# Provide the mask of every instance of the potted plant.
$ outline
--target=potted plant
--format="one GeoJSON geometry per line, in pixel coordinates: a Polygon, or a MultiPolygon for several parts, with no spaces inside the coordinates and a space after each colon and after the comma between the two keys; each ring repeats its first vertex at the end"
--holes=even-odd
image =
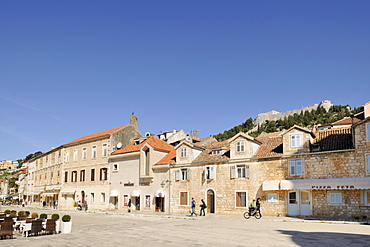
{"type": "Polygon", "coordinates": [[[36,219],[39,217],[38,213],[32,213],[31,216],[31,218],[36,219]]]}
{"type": "Polygon", "coordinates": [[[10,216],[16,216],[17,215],[17,211],[15,210],[11,210],[10,212],[10,216]]]}
{"type": "Polygon", "coordinates": [[[41,213],[39,218],[45,222],[47,218],[47,214],[42,213],[42,215],[41,213]]]}
{"type": "Polygon", "coordinates": [[[8,217],[10,214],[10,210],[5,210],[4,212],[8,217]]]}
{"type": "Polygon", "coordinates": [[[60,233],[60,223],[59,218],[60,218],[59,214],[52,214],[51,219],[55,219],[56,225],[56,232],[59,233],[60,233]]]}
{"type": "Polygon", "coordinates": [[[61,225],[61,233],[71,233],[72,224],[71,220],[71,216],[69,215],[63,215],[61,225]]]}
{"type": "Polygon", "coordinates": [[[26,215],[25,211],[19,211],[18,214],[18,216],[26,216],[26,215]]]}
{"type": "Polygon", "coordinates": [[[29,217],[30,213],[30,211],[25,211],[25,216],[28,217],[29,217]]]}

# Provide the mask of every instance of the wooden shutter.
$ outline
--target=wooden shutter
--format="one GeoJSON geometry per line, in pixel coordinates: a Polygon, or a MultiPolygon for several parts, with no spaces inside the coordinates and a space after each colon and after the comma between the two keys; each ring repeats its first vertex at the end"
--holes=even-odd
{"type": "Polygon", "coordinates": [[[187,192],[180,192],[180,205],[187,205],[187,200],[188,202],[187,196],[187,192]]]}
{"type": "Polygon", "coordinates": [[[296,175],[300,175],[304,174],[302,172],[302,160],[297,160],[295,161],[295,165],[296,171],[295,169],[296,175]]]}
{"type": "Polygon", "coordinates": [[[295,172],[295,160],[291,160],[290,163],[290,175],[292,176],[296,175],[295,172]]]}
{"type": "Polygon", "coordinates": [[[236,178],[236,166],[234,165],[233,164],[230,168],[230,172],[231,178],[236,178]]]}
{"type": "Polygon", "coordinates": [[[187,168],[187,171],[186,180],[190,180],[190,168],[187,168]]]}
{"type": "Polygon", "coordinates": [[[215,179],[216,173],[216,168],[213,164],[213,166],[210,166],[210,171],[209,169],[210,175],[210,179],[215,179]]]}
{"type": "Polygon", "coordinates": [[[177,169],[175,173],[175,178],[176,180],[180,180],[181,176],[181,169],[177,169]]]}
{"type": "Polygon", "coordinates": [[[250,172],[249,165],[245,165],[245,177],[248,178],[250,177],[250,172]]]}

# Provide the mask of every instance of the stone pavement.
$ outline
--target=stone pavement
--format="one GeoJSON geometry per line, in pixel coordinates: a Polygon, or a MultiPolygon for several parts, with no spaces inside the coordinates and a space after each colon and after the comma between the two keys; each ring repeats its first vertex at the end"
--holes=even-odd
{"type": "MultiPolygon", "coordinates": [[[[112,246],[116,245],[123,246],[352,246],[369,246],[370,240],[370,225],[365,225],[358,222],[311,220],[305,220],[297,218],[264,216],[260,219],[251,218],[247,220],[241,215],[213,215],[209,214],[204,217],[191,217],[187,215],[175,214],[151,213],[130,214],[118,212],[67,211],[46,209],[11,207],[17,210],[26,210],[33,212],[52,214],[57,212],[61,215],[68,214],[72,216],[73,225],[71,234],[44,235],[26,238],[16,234],[14,239],[0,240],[0,247],[15,246],[75,246],[112,246]]],[[[1,211],[9,208],[2,206],[1,211]]]]}

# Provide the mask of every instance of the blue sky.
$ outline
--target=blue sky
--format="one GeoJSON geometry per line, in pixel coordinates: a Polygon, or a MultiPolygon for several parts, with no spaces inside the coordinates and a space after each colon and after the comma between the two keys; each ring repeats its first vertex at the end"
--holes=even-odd
{"type": "Polygon", "coordinates": [[[44,152],[85,135],[127,124],[132,111],[139,119],[139,129],[142,134],[146,132],[157,133],[175,129],[198,130],[201,138],[222,132],[262,112],[273,110],[282,112],[307,106],[328,99],[334,104],[358,107],[369,101],[370,82],[370,1],[275,1],[112,1],[21,1],[1,1],[0,6],[0,83],[0,160],[17,160],[37,151],[44,152]]]}

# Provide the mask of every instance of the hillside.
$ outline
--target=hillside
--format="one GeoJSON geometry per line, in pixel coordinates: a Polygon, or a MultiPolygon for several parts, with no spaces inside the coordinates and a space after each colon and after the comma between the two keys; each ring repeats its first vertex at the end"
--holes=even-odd
{"type": "Polygon", "coordinates": [[[273,111],[258,115],[264,117],[262,122],[260,117],[258,121],[249,118],[243,123],[216,135],[213,136],[219,141],[227,140],[239,132],[248,132],[248,134],[254,137],[258,136],[260,133],[264,132],[268,133],[290,128],[294,125],[311,128],[318,125],[323,125],[335,122],[345,117],[347,117],[357,113],[363,111],[363,107],[353,108],[353,109],[349,106],[333,105],[328,101],[323,101],[331,104],[328,108],[328,104],[322,105],[323,102],[318,105],[317,104],[297,110],[290,111],[285,113],[280,113],[273,111]],[[275,120],[265,116],[271,115],[275,120]]]}

